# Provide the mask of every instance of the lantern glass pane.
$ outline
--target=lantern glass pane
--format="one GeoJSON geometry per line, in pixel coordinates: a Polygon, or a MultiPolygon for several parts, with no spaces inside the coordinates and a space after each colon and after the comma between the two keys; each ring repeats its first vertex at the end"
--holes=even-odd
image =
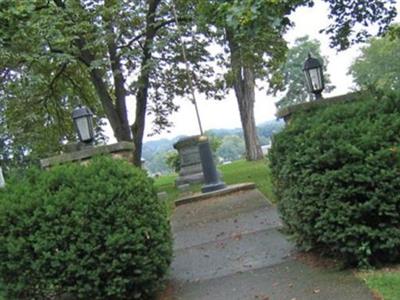
{"type": "Polygon", "coordinates": [[[314,91],[318,91],[322,89],[322,80],[320,72],[320,69],[316,68],[309,70],[312,87],[313,92],[314,91]]]}
{"type": "Polygon", "coordinates": [[[309,92],[312,92],[313,88],[312,89],[311,79],[308,71],[304,71],[305,76],[306,80],[307,87],[309,92]]]}
{"type": "Polygon", "coordinates": [[[74,120],[76,121],[76,125],[78,129],[81,140],[82,141],[88,141],[92,139],[91,134],[91,129],[90,127],[88,118],[84,117],[74,120]]]}

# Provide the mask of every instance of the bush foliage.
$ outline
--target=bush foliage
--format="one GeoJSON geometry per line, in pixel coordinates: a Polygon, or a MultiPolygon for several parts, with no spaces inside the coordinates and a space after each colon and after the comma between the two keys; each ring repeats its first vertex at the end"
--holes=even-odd
{"type": "Polygon", "coordinates": [[[400,97],[394,96],[370,96],[360,101],[335,105],[295,115],[289,125],[280,133],[275,136],[269,158],[275,183],[275,191],[279,200],[279,207],[286,228],[300,247],[306,250],[317,249],[327,253],[342,256],[348,264],[367,265],[398,259],[400,255],[400,97]]]}
{"type": "Polygon", "coordinates": [[[75,164],[56,167],[48,171],[31,170],[25,178],[15,178],[10,181],[4,191],[0,192],[0,284],[5,287],[6,299],[56,299],[61,295],[72,295],[77,299],[147,299],[156,291],[170,263],[172,252],[170,230],[165,207],[158,201],[153,183],[144,172],[122,161],[109,158],[97,158],[85,167],[75,164]]]}

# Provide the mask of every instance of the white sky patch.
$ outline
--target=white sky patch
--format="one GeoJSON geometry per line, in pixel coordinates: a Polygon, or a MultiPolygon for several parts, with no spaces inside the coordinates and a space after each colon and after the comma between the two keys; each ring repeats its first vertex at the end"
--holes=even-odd
{"type": "MultiPolygon", "coordinates": [[[[339,52],[329,47],[329,37],[325,34],[320,34],[319,31],[329,25],[332,20],[328,20],[328,5],[324,2],[319,1],[313,8],[303,7],[299,8],[290,18],[296,25],[284,36],[291,46],[297,38],[308,35],[313,39],[318,39],[321,43],[321,51],[322,55],[327,56],[329,61],[328,70],[332,83],[337,88],[328,95],[325,92],[324,96],[335,96],[349,92],[355,87],[351,76],[347,74],[350,66],[356,57],[360,55],[360,49],[362,45],[353,46],[347,50],[339,52]]],[[[204,96],[197,94],[198,105],[200,113],[202,124],[204,130],[220,128],[237,128],[241,127],[240,116],[235,96],[233,90],[222,101],[206,100],[204,96]]],[[[164,138],[172,138],[179,135],[195,135],[199,134],[199,129],[194,106],[190,103],[190,98],[176,100],[180,107],[179,111],[170,116],[170,120],[173,122],[174,126],[160,134],[149,137],[152,126],[152,120],[151,116],[146,118],[146,125],[144,141],[154,140],[164,138]]],[[[279,96],[274,97],[266,94],[265,90],[256,91],[255,115],[256,123],[261,123],[266,121],[275,119],[276,108],[274,103],[279,100],[279,96]]],[[[128,110],[128,117],[131,124],[134,120],[135,102],[135,97],[129,97],[127,102],[128,110]]],[[[115,142],[110,126],[105,126],[106,135],[110,138],[108,143],[115,142]]],[[[398,12],[400,12],[400,4],[399,1],[396,5],[398,12]]],[[[400,22],[400,17],[398,16],[395,22],[400,22]]],[[[257,85],[263,85],[261,82],[257,85]]]]}

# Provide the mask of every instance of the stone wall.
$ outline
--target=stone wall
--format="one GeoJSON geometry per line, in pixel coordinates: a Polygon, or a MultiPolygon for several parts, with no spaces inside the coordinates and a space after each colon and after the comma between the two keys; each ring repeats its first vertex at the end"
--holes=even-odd
{"type": "Polygon", "coordinates": [[[290,122],[291,115],[297,112],[303,111],[307,111],[315,109],[323,106],[352,101],[355,101],[363,99],[363,92],[355,92],[347,94],[328,98],[325,98],[318,100],[311,101],[293,105],[280,109],[275,115],[279,118],[283,118],[286,122],[290,122]]]}
{"type": "Polygon", "coordinates": [[[98,146],[74,147],[69,146],[67,151],[72,151],[70,152],[66,152],[56,156],[47,158],[40,161],[41,166],[46,169],[51,167],[57,165],[70,162],[78,162],[83,164],[88,163],[90,159],[94,156],[104,154],[111,154],[111,156],[117,159],[123,159],[133,164],[133,156],[134,144],[129,142],[120,142],[115,144],[98,146]]]}

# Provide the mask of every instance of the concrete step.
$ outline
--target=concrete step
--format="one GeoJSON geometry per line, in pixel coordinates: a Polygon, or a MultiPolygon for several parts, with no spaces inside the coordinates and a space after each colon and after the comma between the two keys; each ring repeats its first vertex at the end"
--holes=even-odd
{"type": "Polygon", "coordinates": [[[193,282],[216,278],[228,275],[269,266],[280,263],[289,258],[294,250],[293,246],[276,228],[251,232],[238,232],[226,238],[190,247],[179,249],[175,251],[175,257],[171,267],[171,279],[180,282],[193,282]]]}
{"type": "Polygon", "coordinates": [[[375,299],[367,287],[350,272],[324,268],[312,267],[292,259],[292,260],[276,265],[250,270],[212,279],[182,284],[183,283],[175,281],[170,283],[170,291],[169,295],[163,297],[162,300],[259,300],[362,300],[375,299]]]}
{"type": "Polygon", "coordinates": [[[174,232],[184,231],[187,227],[197,224],[203,224],[214,221],[231,218],[234,218],[241,213],[251,212],[263,208],[272,207],[268,200],[266,200],[262,193],[255,189],[252,190],[245,191],[221,197],[213,198],[187,204],[179,206],[175,209],[171,224],[174,232]]]}
{"type": "Polygon", "coordinates": [[[191,247],[209,242],[223,240],[239,233],[245,233],[280,227],[282,224],[278,215],[276,208],[267,206],[259,209],[248,212],[242,212],[232,211],[233,216],[226,215],[224,219],[210,220],[207,222],[201,222],[194,223],[188,222],[186,226],[178,225],[176,221],[173,227],[174,241],[174,250],[178,250],[191,247]]]}
{"type": "Polygon", "coordinates": [[[244,191],[250,190],[254,190],[257,186],[253,183],[239,183],[241,184],[229,185],[222,189],[210,192],[202,193],[197,193],[177,199],[175,202],[175,205],[178,206],[190,203],[206,200],[212,198],[223,197],[232,194],[244,191]]]}
{"type": "Polygon", "coordinates": [[[175,241],[174,250],[174,259],[170,271],[168,287],[158,299],[167,300],[275,300],[372,300],[373,298],[367,287],[349,272],[344,272],[325,267],[319,268],[296,259],[298,254],[293,246],[279,230],[281,225],[276,208],[268,202],[258,190],[253,189],[228,195],[188,202],[177,207],[171,221],[175,241]]]}

